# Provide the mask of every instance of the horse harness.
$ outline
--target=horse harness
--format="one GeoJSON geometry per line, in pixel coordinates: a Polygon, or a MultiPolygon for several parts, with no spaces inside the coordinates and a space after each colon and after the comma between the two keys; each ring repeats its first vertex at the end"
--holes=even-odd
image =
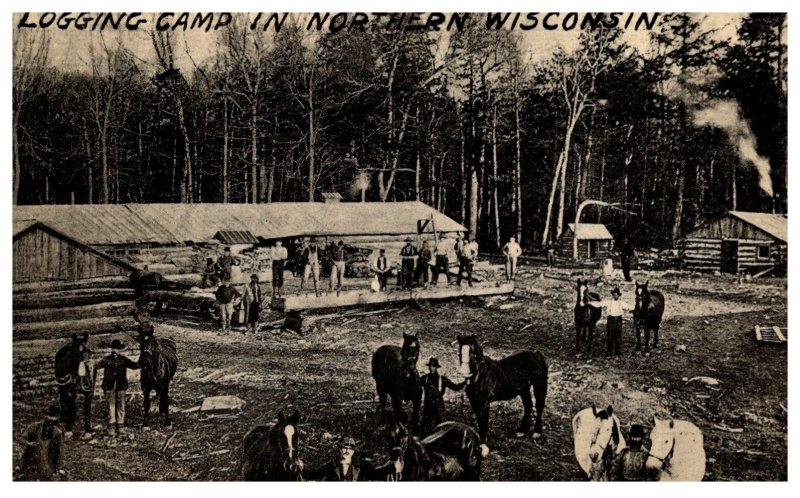
{"type": "Polygon", "coordinates": [[[661,462],[661,471],[667,471],[671,462],[672,457],[674,456],[674,452],[676,439],[674,435],[672,437],[672,443],[669,451],[663,458],[652,454],[649,450],[648,453],[648,457],[651,457],[661,462]]]}

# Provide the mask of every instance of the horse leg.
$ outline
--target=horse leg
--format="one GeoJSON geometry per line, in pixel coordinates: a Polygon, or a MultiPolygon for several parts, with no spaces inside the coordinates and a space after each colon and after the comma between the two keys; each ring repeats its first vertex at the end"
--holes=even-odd
{"type": "Polygon", "coordinates": [[[654,324],[653,329],[653,347],[654,349],[658,348],[658,333],[660,324],[654,324]]]}
{"type": "Polygon", "coordinates": [[[542,432],[542,419],[545,407],[545,403],[547,392],[547,384],[548,376],[546,370],[540,377],[533,380],[533,388],[536,406],[536,417],[534,427],[534,437],[541,436],[542,432]]]}
{"type": "Polygon", "coordinates": [[[142,426],[146,428],[149,424],[150,400],[150,389],[143,386],[142,390],[143,398],[143,419],[142,426]]]}
{"type": "Polygon", "coordinates": [[[91,424],[91,415],[92,393],[85,393],[83,396],[83,404],[84,426],[84,432],[91,432],[92,429],[91,424]]]}
{"type": "Polygon", "coordinates": [[[159,411],[163,419],[163,425],[166,427],[171,427],[171,421],[169,415],[169,383],[165,383],[165,385],[158,391],[159,399],[159,411]]]}
{"type": "Polygon", "coordinates": [[[580,352],[581,346],[581,337],[582,339],[581,329],[582,327],[579,321],[576,319],[575,325],[576,335],[576,352],[580,352]]]}
{"type": "Polygon", "coordinates": [[[645,353],[649,352],[650,332],[650,328],[647,324],[644,327],[644,351],[645,353]]]}
{"type": "Polygon", "coordinates": [[[65,385],[63,386],[59,386],[60,414],[60,418],[64,425],[66,431],[71,433],[75,419],[75,402],[76,390],[70,385],[65,385]]]}
{"type": "Polygon", "coordinates": [[[641,330],[638,324],[635,324],[636,342],[636,346],[635,351],[639,352],[640,350],[641,352],[641,330]]]}
{"type": "Polygon", "coordinates": [[[416,392],[412,401],[412,412],[411,421],[412,433],[418,433],[419,429],[419,414],[421,402],[421,391],[417,396],[416,392]]]}
{"type": "Polygon", "coordinates": [[[516,434],[518,437],[522,437],[529,432],[532,412],[533,408],[533,404],[529,386],[520,393],[520,397],[522,401],[524,411],[522,420],[516,434]]]}
{"type": "Polygon", "coordinates": [[[592,352],[593,341],[593,337],[595,328],[595,323],[591,323],[587,325],[588,332],[587,343],[587,352],[590,353],[592,352]]]}
{"type": "Polygon", "coordinates": [[[387,394],[384,389],[378,388],[379,403],[378,410],[378,414],[380,419],[382,423],[387,423],[389,420],[388,414],[386,410],[387,394]]]}
{"type": "Polygon", "coordinates": [[[401,398],[400,393],[395,392],[395,393],[390,394],[392,410],[393,421],[397,422],[398,421],[405,423],[405,419],[403,409],[403,402],[401,398]]]}
{"type": "Polygon", "coordinates": [[[489,409],[489,403],[476,400],[470,399],[476,418],[476,423],[478,427],[478,431],[482,444],[486,442],[488,431],[489,409]]]}

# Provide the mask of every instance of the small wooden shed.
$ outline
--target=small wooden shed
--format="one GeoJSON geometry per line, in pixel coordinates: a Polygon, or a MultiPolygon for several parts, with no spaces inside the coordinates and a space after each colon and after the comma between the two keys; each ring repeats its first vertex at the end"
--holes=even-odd
{"type": "Polygon", "coordinates": [[[685,269],[703,271],[719,271],[735,274],[742,272],[754,273],[771,268],[785,266],[787,259],[788,235],[788,217],[780,214],[734,211],[729,212],[696,228],[687,234],[683,247],[683,261],[685,269]]]}
{"type": "MultiPolygon", "coordinates": [[[[604,224],[588,223],[579,223],[577,228],[578,248],[578,259],[603,259],[611,256],[613,245],[613,238],[607,228],[604,224]]],[[[560,254],[572,256],[573,252],[573,241],[576,234],[575,225],[571,222],[560,238],[560,254]]]]}
{"type": "Polygon", "coordinates": [[[13,230],[13,283],[48,281],[71,281],[88,278],[127,275],[136,268],[130,264],[98,251],[68,236],[37,220],[14,221],[13,230]]]}

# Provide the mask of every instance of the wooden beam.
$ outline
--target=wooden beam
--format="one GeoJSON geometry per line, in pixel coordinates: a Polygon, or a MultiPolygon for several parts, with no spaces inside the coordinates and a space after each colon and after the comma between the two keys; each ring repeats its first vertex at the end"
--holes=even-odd
{"type": "Polygon", "coordinates": [[[787,342],[787,340],[778,326],[773,326],[773,330],[775,334],[781,342],[787,342]]]}
{"type": "Polygon", "coordinates": [[[756,340],[760,342],[761,340],[762,342],[762,336],[760,326],[756,325],[755,328],[755,330],[756,340]]]}
{"type": "Polygon", "coordinates": [[[426,289],[415,289],[410,291],[372,292],[367,290],[347,291],[339,293],[323,293],[319,298],[312,293],[297,295],[291,295],[273,299],[271,307],[285,312],[315,309],[320,309],[355,306],[406,301],[448,299],[463,297],[487,296],[512,293],[514,289],[513,282],[493,285],[482,285],[470,287],[443,287],[426,289]]]}

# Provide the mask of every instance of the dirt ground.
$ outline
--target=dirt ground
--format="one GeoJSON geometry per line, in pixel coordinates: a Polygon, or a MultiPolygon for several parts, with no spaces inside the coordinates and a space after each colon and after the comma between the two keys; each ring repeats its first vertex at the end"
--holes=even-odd
{"type": "MultiPolygon", "coordinates": [[[[520,401],[493,403],[490,416],[489,455],[483,466],[484,480],[582,480],[572,449],[571,417],[594,402],[598,407],[612,404],[626,434],[631,422],[651,426],[653,417],[690,420],[703,430],[707,457],[706,480],[787,480],[787,348],[755,343],[753,325],[787,325],[786,279],[772,279],[739,284],[729,277],[672,273],[633,276],[650,279],[650,288],[663,290],[667,303],[659,350],[649,357],[634,354],[633,324],[626,319],[623,335],[623,356],[613,359],[604,358],[605,325],[602,321],[595,337],[595,355],[575,354],[573,321],[574,281],[582,272],[525,267],[513,297],[429,303],[421,307],[394,305],[382,313],[328,317],[315,322],[303,336],[287,331],[263,331],[256,335],[219,337],[211,326],[170,319],[157,325],[157,334],[176,338],[181,363],[172,387],[173,427],[141,430],[141,395],[132,393],[128,411],[131,431],[112,440],[101,429],[85,441],[77,434],[65,444],[62,480],[237,480],[241,439],[252,426],[273,421],[279,410],[301,410],[301,455],[308,470],[323,465],[330,458],[339,437],[354,436],[364,456],[383,460],[385,442],[376,408],[374,383],[370,375],[370,355],[380,344],[401,344],[401,331],[417,331],[421,342],[420,371],[429,356],[438,356],[444,374],[456,378],[457,351],[452,342],[459,331],[479,334],[487,356],[497,359],[523,348],[541,351],[549,361],[550,377],[542,440],[512,437],[523,411],[520,401]],[[235,395],[247,402],[240,414],[210,418],[195,410],[206,396],[235,395]],[[709,387],[693,377],[710,376],[720,383],[709,387]],[[158,450],[172,436],[164,452],[158,450]]],[[[56,398],[18,398],[14,403],[15,466],[20,456],[19,435],[56,398]]],[[[467,400],[458,392],[447,396],[449,419],[473,422],[467,400]]],[[[103,403],[98,397],[94,405],[95,424],[103,422],[103,403]]],[[[622,284],[623,298],[632,301],[632,284],[622,284]]],[[[592,288],[607,297],[610,284],[592,288]]],[[[14,355],[26,349],[15,344],[14,355]]]]}

